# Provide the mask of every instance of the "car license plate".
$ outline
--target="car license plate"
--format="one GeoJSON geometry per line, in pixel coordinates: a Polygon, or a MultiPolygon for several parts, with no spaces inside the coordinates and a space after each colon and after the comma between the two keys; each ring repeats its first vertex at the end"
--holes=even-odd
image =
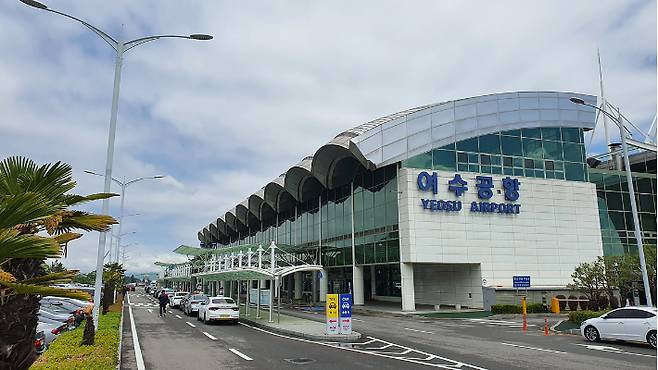
{"type": "Polygon", "coordinates": [[[230,316],[231,315],[224,314],[220,314],[220,318],[229,318],[230,316]]]}

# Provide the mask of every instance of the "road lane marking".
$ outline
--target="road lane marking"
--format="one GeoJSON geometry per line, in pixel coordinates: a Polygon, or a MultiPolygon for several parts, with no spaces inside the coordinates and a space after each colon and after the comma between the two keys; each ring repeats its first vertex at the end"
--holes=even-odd
{"type": "Polygon", "coordinates": [[[241,322],[239,324],[250,328],[259,331],[275,336],[291,340],[302,342],[315,344],[336,349],[349,351],[408,362],[427,366],[445,369],[455,370],[455,368],[461,369],[488,370],[482,367],[431,354],[392,343],[368,336],[369,341],[358,343],[341,343],[321,342],[300,338],[292,337],[276,333],[241,322]],[[362,345],[375,342],[380,342],[386,344],[390,344],[402,348],[405,355],[414,352],[425,357],[421,358],[407,357],[396,357],[395,355],[385,352],[381,353],[369,351],[352,347],[342,346],[346,344],[353,345],[358,344],[362,345]],[[434,359],[443,361],[447,363],[429,363],[425,361],[434,359]]]}
{"type": "Polygon", "coordinates": [[[415,329],[409,328],[404,327],[406,328],[403,329],[415,332],[418,332],[428,334],[433,334],[435,333],[431,332],[415,329]]]}
{"type": "Polygon", "coordinates": [[[354,318],[352,318],[352,321],[362,322],[365,320],[354,318]]]}
{"type": "Polygon", "coordinates": [[[502,345],[515,347],[525,349],[540,351],[558,354],[567,354],[567,352],[559,351],[555,350],[532,347],[514,344],[511,343],[501,342],[502,345]]]}
{"type": "Polygon", "coordinates": [[[217,340],[217,338],[206,332],[203,332],[203,334],[207,337],[212,340],[217,340]]]}
{"type": "Polygon", "coordinates": [[[147,309],[148,312],[151,313],[154,311],[151,309],[147,309]]]}
{"type": "Polygon", "coordinates": [[[596,350],[609,353],[615,353],[640,356],[645,357],[657,358],[655,357],[657,356],[653,355],[632,352],[628,352],[615,347],[598,345],[582,344],[576,344],[576,345],[585,347],[586,348],[592,350],[596,350]]]}
{"type": "Polygon", "coordinates": [[[195,325],[189,322],[186,322],[186,324],[194,328],[197,327],[195,325]]]}
{"type": "MultiPolygon", "coordinates": [[[[137,366],[138,370],[145,370],[145,367],[141,349],[138,338],[135,324],[132,311],[132,307],[128,306],[129,311],[129,315],[131,327],[131,331],[133,340],[133,345],[135,353],[136,361],[137,366]]],[[[128,299],[129,301],[129,294],[128,299]]]]}
{"type": "Polygon", "coordinates": [[[173,314],[173,311],[169,310],[168,312],[171,314],[173,314]]]}
{"type": "Polygon", "coordinates": [[[245,360],[250,361],[254,360],[253,359],[237,350],[232,348],[229,348],[230,351],[237,355],[245,360]]]}
{"type": "Polygon", "coordinates": [[[174,315],[179,319],[183,318],[182,317],[178,315],[174,315]]]}

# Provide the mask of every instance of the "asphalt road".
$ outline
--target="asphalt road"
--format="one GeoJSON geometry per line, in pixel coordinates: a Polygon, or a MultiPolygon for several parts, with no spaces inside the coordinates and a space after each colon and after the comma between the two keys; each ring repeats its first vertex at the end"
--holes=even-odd
{"type": "MultiPolygon", "coordinates": [[[[610,342],[591,344],[576,336],[566,335],[551,335],[546,338],[538,328],[531,328],[524,334],[518,323],[508,320],[443,320],[370,316],[362,315],[354,317],[353,328],[365,335],[359,344],[343,345],[332,343],[321,343],[281,336],[243,325],[217,324],[205,325],[175,309],[163,318],[159,317],[155,300],[143,293],[132,292],[124,316],[124,342],[122,354],[122,369],[138,369],[132,339],[128,306],[132,309],[137,334],[146,369],[186,369],[209,368],[232,369],[371,369],[406,369],[428,367],[461,369],[656,369],[656,351],[646,346],[626,343],[610,342]]],[[[322,315],[307,314],[310,319],[322,320],[322,315]]]]}

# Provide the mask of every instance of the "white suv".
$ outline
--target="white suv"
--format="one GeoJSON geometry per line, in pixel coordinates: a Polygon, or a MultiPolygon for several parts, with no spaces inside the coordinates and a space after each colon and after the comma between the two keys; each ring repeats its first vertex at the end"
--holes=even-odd
{"type": "Polygon", "coordinates": [[[649,343],[654,348],[656,348],[656,329],[657,325],[656,316],[657,310],[655,307],[633,306],[626,307],[613,310],[599,317],[593,318],[583,321],[580,328],[582,336],[589,341],[599,341],[602,339],[607,339],[633,341],[649,343]]]}
{"type": "Polygon", "coordinates": [[[214,297],[209,297],[200,303],[197,320],[201,320],[206,324],[213,320],[226,321],[230,321],[237,324],[239,319],[239,308],[235,301],[231,297],[216,296],[214,297]]]}

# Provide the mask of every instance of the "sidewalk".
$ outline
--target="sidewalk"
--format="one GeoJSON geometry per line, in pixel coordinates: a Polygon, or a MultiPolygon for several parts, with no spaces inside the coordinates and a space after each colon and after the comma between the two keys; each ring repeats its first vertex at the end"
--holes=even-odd
{"type": "Polygon", "coordinates": [[[245,311],[245,305],[240,305],[240,321],[246,324],[280,334],[292,336],[305,339],[334,342],[352,342],[361,339],[361,334],[354,331],[348,335],[328,335],[325,333],[326,329],[326,325],[322,322],[282,313],[278,316],[275,308],[273,309],[272,316],[272,322],[268,322],[269,316],[269,310],[261,308],[259,318],[256,317],[256,307],[250,307],[248,317],[245,311]]]}

